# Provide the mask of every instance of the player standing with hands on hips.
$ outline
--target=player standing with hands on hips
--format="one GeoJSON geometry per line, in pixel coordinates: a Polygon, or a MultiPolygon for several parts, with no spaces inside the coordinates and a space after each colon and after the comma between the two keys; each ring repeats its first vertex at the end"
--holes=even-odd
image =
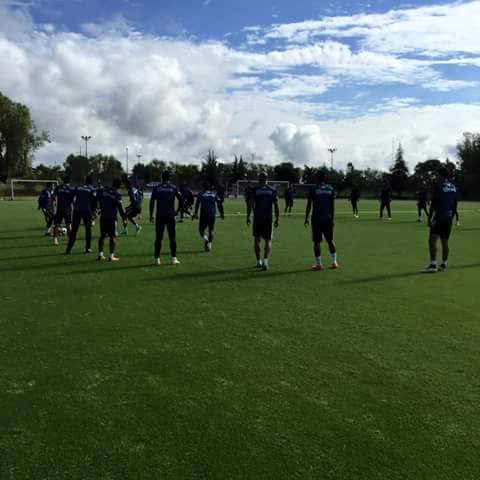
{"type": "Polygon", "coordinates": [[[306,209],[305,224],[306,228],[310,223],[310,215],[313,206],[312,219],[312,238],[314,245],[315,264],[312,268],[313,271],[319,271],[323,270],[321,254],[321,243],[324,236],[328,244],[331,257],[331,269],[338,269],[336,246],[333,239],[335,207],[335,190],[331,185],[325,184],[325,171],[318,171],[316,175],[317,185],[311,188],[306,209]]]}
{"type": "Polygon", "coordinates": [[[269,270],[269,258],[271,253],[272,247],[273,226],[278,227],[280,213],[278,203],[278,195],[276,190],[267,184],[268,176],[264,171],[259,176],[259,184],[254,188],[250,192],[247,199],[247,226],[251,225],[250,219],[252,211],[254,216],[253,223],[254,249],[257,261],[256,268],[260,268],[264,271],[269,270]],[[261,244],[262,238],[264,241],[264,255],[262,260],[261,256],[261,244]],[[272,209],[274,208],[275,212],[275,222],[273,223],[272,209]]]}

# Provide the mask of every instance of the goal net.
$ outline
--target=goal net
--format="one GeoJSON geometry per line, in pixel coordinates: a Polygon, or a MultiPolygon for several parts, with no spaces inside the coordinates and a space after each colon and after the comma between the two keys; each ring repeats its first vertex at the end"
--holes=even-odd
{"type": "Polygon", "coordinates": [[[38,180],[16,179],[11,179],[10,184],[10,195],[12,201],[21,197],[25,197],[38,196],[42,190],[49,182],[55,185],[59,184],[57,180],[38,180]]]}
{"type": "MultiPolygon", "coordinates": [[[[238,180],[235,185],[235,197],[238,198],[245,195],[245,193],[248,189],[253,188],[258,184],[258,180],[238,180]]],[[[287,181],[268,181],[268,184],[276,189],[279,196],[282,197],[284,196],[286,190],[291,183],[287,181]]]]}

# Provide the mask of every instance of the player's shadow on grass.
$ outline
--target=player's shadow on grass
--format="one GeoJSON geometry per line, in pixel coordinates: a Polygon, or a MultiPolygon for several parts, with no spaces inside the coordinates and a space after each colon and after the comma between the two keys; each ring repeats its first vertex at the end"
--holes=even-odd
{"type": "MultiPolygon", "coordinates": [[[[339,285],[347,285],[378,282],[405,278],[418,277],[430,276],[433,274],[428,274],[421,271],[417,271],[415,272],[404,272],[392,274],[388,274],[369,277],[355,279],[343,281],[338,282],[339,285]]],[[[460,270],[476,268],[480,268],[480,262],[475,264],[469,264],[449,266],[448,270],[460,270]]],[[[448,271],[445,273],[438,273],[434,275],[448,275],[448,271]]]]}

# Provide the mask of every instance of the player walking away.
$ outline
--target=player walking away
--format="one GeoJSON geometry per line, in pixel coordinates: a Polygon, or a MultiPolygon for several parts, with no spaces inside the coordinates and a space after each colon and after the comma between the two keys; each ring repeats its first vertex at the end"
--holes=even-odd
{"type": "Polygon", "coordinates": [[[254,216],[253,223],[254,249],[257,261],[256,268],[260,268],[264,271],[269,270],[269,259],[272,248],[272,225],[273,221],[272,214],[272,207],[275,211],[275,220],[274,225],[276,229],[279,224],[279,219],[280,213],[278,203],[278,195],[276,190],[267,184],[268,180],[268,173],[262,172],[259,176],[259,184],[251,190],[247,202],[247,225],[251,225],[250,217],[253,209],[254,216]],[[261,244],[262,238],[264,241],[264,255],[261,260],[261,244]]]}
{"type": "Polygon", "coordinates": [[[428,191],[425,184],[422,184],[422,185],[420,189],[417,193],[417,198],[418,218],[418,222],[421,223],[422,221],[422,213],[423,211],[428,219],[428,215],[429,216],[427,208],[428,202],[428,191]]]}
{"type": "Polygon", "coordinates": [[[312,238],[314,245],[315,264],[312,268],[313,271],[319,271],[323,270],[321,251],[321,244],[323,236],[328,244],[331,260],[331,269],[338,269],[336,246],[333,239],[335,207],[335,191],[333,187],[325,183],[325,171],[318,171],[316,175],[317,185],[311,188],[308,199],[305,218],[305,226],[308,226],[310,222],[310,213],[313,207],[311,226],[312,224],[312,238]]]}
{"type": "Polygon", "coordinates": [[[98,261],[105,261],[104,248],[105,237],[109,236],[109,254],[108,261],[113,262],[117,262],[120,260],[115,254],[117,243],[117,217],[119,212],[124,222],[126,218],[121,199],[121,195],[118,190],[119,190],[121,183],[119,179],[114,179],[111,188],[104,188],[99,192],[97,196],[100,212],[100,236],[98,244],[98,248],[99,252],[98,257],[98,261]]]}
{"type": "Polygon", "coordinates": [[[152,193],[150,204],[150,222],[154,223],[154,212],[156,203],[156,217],[155,221],[156,229],[156,236],[154,248],[155,261],[155,265],[161,265],[160,256],[161,248],[164,232],[166,227],[169,236],[171,259],[171,264],[176,265],[180,263],[176,256],[177,247],[176,238],[176,222],[175,218],[176,214],[175,203],[175,199],[177,199],[180,207],[182,204],[182,198],[180,193],[176,186],[170,183],[170,174],[167,170],[162,173],[162,183],[156,186],[152,193]]]}
{"type": "Polygon", "coordinates": [[[449,257],[449,239],[451,232],[453,220],[457,206],[458,200],[457,189],[452,183],[448,181],[448,171],[444,166],[438,170],[438,184],[435,188],[433,193],[429,217],[430,231],[429,243],[430,257],[430,265],[423,271],[426,273],[433,273],[446,271],[449,257]],[[439,268],[437,268],[437,245],[440,238],[442,246],[442,262],[439,268]]]}
{"type": "Polygon", "coordinates": [[[192,220],[198,219],[198,213],[200,209],[199,230],[200,235],[204,242],[204,247],[206,252],[210,252],[212,248],[213,238],[214,238],[213,234],[215,226],[216,214],[216,208],[217,206],[221,217],[224,220],[224,209],[220,198],[213,188],[209,188],[208,184],[204,184],[202,192],[197,196],[197,200],[195,206],[195,212],[192,220]],[[204,234],[208,228],[208,235],[204,234]]]}
{"type": "Polygon", "coordinates": [[[54,219],[54,227],[53,242],[56,247],[59,244],[58,239],[60,227],[63,221],[66,226],[68,234],[70,235],[72,219],[72,204],[75,193],[75,189],[70,186],[70,181],[68,176],[65,176],[63,184],[57,186],[54,193],[54,197],[56,198],[57,207],[54,219]]]}
{"type": "Polygon", "coordinates": [[[225,200],[226,189],[225,188],[223,185],[220,185],[217,189],[217,195],[221,203],[223,204],[225,200]]]}
{"type": "Polygon", "coordinates": [[[350,197],[352,208],[352,210],[354,218],[358,219],[359,218],[359,214],[358,203],[360,199],[360,189],[358,186],[354,185],[352,188],[350,197]]]}
{"type": "Polygon", "coordinates": [[[381,193],[380,217],[380,219],[383,219],[384,214],[384,210],[387,209],[388,219],[390,222],[392,217],[391,212],[391,201],[392,191],[390,186],[388,182],[384,182],[384,184],[381,193]]]}
{"type": "Polygon", "coordinates": [[[195,201],[193,193],[189,187],[185,185],[182,188],[180,193],[181,195],[180,218],[180,222],[183,222],[185,216],[191,217],[191,214],[190,210],[193,206],[195,201]]]}
{"type": "Polygon", "coordinates": [[[47,183],[45,188],[43,189],[38,198],[38,210],[41,210],[44,216],[46,224],[46,228],[45,235],[47,236],[51,234],[54,220],[54,216],[53,189],[53,183],[47,183]]]}
{"type": "Polygon", "coordinates": [[[74,246],[79,228],[82,220],[85,228],[85,236],[86,242],[85,249],[85,253],[91,253],[92,229],[93,216],[96,208],[96,193],[93,184],[92,176],[87,176],[84,185],[77,187],[74,191],[75,198],[74,205],[73,218],[72,227],[66,251],[66,255],[70,254],[74,246]]]}
{"type": "Polygon", "coordinates": [[[295,190],[290,186],[288,186],[285,190],[285,215],[287,215],[287,213],[291,215],[294,204],[294,202],[295,190]]]}
{"type": "Polygon", "coordinates": [[[142,228],[137,221],[138,216],[141,215],[143,197],[140,190],[137,186],[132,186],[131,182],[127,180],[126,185],[128,189],[130,204],[125,210],[127,222],[126,221],[123,234],[128,236],[128,222],[129,220],[135,227],[137,235],[141,232],[142,228]]]}

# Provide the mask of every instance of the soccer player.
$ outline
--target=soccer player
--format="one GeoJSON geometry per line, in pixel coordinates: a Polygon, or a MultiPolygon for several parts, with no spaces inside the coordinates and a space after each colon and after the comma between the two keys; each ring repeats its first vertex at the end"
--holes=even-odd
{"type": "Polygon", "coordinates": [[[166,227],[169,236],[171,259],[171,264],[176,265],[180,263],[176,256],[177,247],[176,238],[176,222],[175,218],[176,214],[175,203],[176,198],[179,204],[179,209],[182,204],[182,198],[180,193],[176,186],[170,183],[170,174],[167,170],[162,173],[162,183],[156,186],[152,193],[150,204],[150,222],[154,224],[154,212],[156,204],[156,217],[155,221],[156,231],[156,236],[154,248],[155,264],[159,266],[161,263],[160,258],[161,248],[164,232],[166,227]]]}
{"type": "Polygon", "coordinates": [[[217,189],[217,195],[221,203],[223,204],[225,200],[226,190],[224,186],[222,185],[220,185],[217,189]]]}
{"type": "Polygon", "coordinates": [[[92,229],[93,213],[94,215],[96,204],[96,193],[93,184],[92,178],[89,174],[85,180],[84,185],[77,187],[74,191],[74,197],[75,195],[72,227],[66,251],[66,255],[71,254],[81,222],[84,224],[86,238],[85,253],[91,253],[92,229]]]}
{"type": "Polygon", "coordinates": [[[288,186],[285,191],[285,214],[286,216],[288,212],[291,215],[294,204],[294,202],[295,190],[290,186],[288,186]]]}
{"type": "Polygon", "coordinates": [[[127,179],[126,185],[128,189],[128,193],[130,201],[130,205],[126,209],[126,214],[127,222],[124,229],[124,234],[128,236],[128,219],[135,227],[137,235],[141,232],[142,228],[137,221],[137,217],[141,214],[143,197],[141,192],[138,186],[132,186],[131,182],[127,179]]]}
{"type": "Polygon", "coordinates": [[[333,239],[335,207],[335,191],[333,187],[325,182],[325,171],[319,170],[316,175],[317,185],[311,188],[308,199],[305,218],[305,226],[307,227],[310,222],[310,215],[313,206],[312,219],[312,238],[314,245],[315,264],[312,268],[313,271],[319,271],[323,270],[321,251],[321,244],[323,236],[328,244],[331,257],[331,269],[338,269],[336,246],[333,239]]]}
{"type": "Polygon", "coordinates": [[[65,176],[62,184],[57,186],[54,192],[54,196],[56,199],[57,207],[54,219],[54,227],[53,242],[56,247],[59,244],[58,239],[60,227],[63,221],[66,226],[68,234],[70,233],[72,220],[72,204],[75,193],[75,189],[70,186],[70,180],[68,176],[65,176]]]}
{"type": "Polygon", "coordinates": [[[456,186],[448,181],[448,171],[445,167],[441,167],[438,171],[438,184],[434,189],[429,216],[430,232],[429,240],[430,264],[424,271],[426,273],[433,273],[446,271],[449,257],[449,239],[451,232],[453,220],[457,207],[458,199],[456,186]],[[437,247],[439,238],[441,240],[442,248],[442,262],[439,268],[437,266],[437,247]]]}
{"type": "Polygon", "coordinates": [[[193,193],[188,186],[184,185],[181,190],[180,195],[181,195],[180,218],[180,222],[183,222],[184,216],[191,216],[190,210],[193,206],[195,201],[193,193]]]}
{"type": "Polygon", "coordinates": [[[428,218],[428,212],[427,208],[428,200],[428,192],[426,187],[423,183],[417,195],[417,199],[418,217],[418,222],[421,223],[422,221],[422,212],[425,212],[426,217],[428,218]]]}
{"type": "Polygon", "coordinates": [[[120,260],[115,254],[117,243],[117,217],[119,212],[124,222],[126,218],[121,199],[121,195],[118,190],[119,190],[121,183],[119,179],[114,179],[111,188],[103,188],[98,192],[97,199],[100,211],[100,236],[98,244],[98,260],[101,261],[107,260],[104,254],[104,243],[107,236],[109,237],[109,254],[108,261],[113,262],[117,262],[120,260]]]}
{"type": "Polygon", "coordinates": [[[224,210],[222,202],[220,198],[213,188],[209,188],[209,186],[206,182],[203,187],[203,191],[197,196],[197,200],[195,206],[195,212],[192,220],[198,219],[198,213],[200,209],[199,230],[200,235],[204,242],[204,247],[206,252],[210,252],[212,248],[214,227],[215,227],[216,213],[216,208],[217,206],[221,217],[224,220],[224,210]],[[204,234],[208,228],[208,235],[204,234]]]}
{"type": "Polygon", "coordinates": [[[352,188],[350,197],[352,208],[354,218],[359,218],[359,213],[358,204],[360,197],[360,188],[356,185],[355,184],[352,188]]]}
{"type": "Polygon", "coordinates": [[[384,212],[385,208],[387,209],[388,219],[390,222],[392,218],[391,211],[391,201],[392,191],[390,186],[388,182],[386,181],[385,181],[382,189],[381,196],[380,215],[380,219],[383,219],[384,212]]]}
{"type": "Polygon", "coordinates": [[[45,188],[43,189],[38,198],[38,210],[41,210],[44,216],[46,224],[46,228],[45,235],[50,235],[54,219],[53,190],[53,183],[47,183],[45,188]]]}
{"type": "Polygon", "coordinates": [[[276,190],[267,184],[268,180],[268,173],[262,172],[259,176],[259,184],[255,187],[251,189],[247,201],[247,226],[251,225],[250,217],[253,209],[254,216],[253,223],[254,249],[257,261],[256,266],[266,272],[269,268],[269,259],[272,249],[272,225],[273,221],[272,214],[272,207],[275,211],[275,221],[273,225],[278,229],[280,213],[278,203],[278,195],[276,190]],[[261,244],[262,238],[264,241],[264,255],[261,260],[261,244]]]}

